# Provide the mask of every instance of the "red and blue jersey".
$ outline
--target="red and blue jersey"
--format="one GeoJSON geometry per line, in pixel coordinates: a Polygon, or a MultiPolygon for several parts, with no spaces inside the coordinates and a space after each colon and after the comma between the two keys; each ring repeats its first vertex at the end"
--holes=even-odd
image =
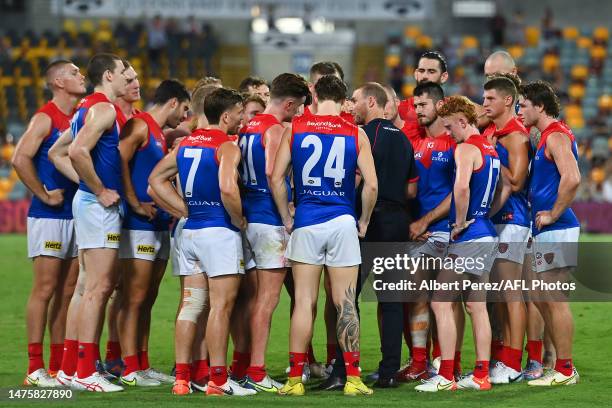
{"type": "MultiPolygon", "coordinates": [[[[353,115],[347,112],[343,111],[341,111],[339,115],[341,118],[345,120],[351,124],[355,124],[355,119],[353,115]]],[[[304,109],[304,116],[315,116],[311,111],[309,106],[305,106],[304,109]]]]}
{"type": "Polygon", "coordinates": [[[566,209],[555,223],[538,230],[535,223],[535,217],[539,211],[551,211],[557,199],[559,186],[561,177],[555,162],[553,159],[547,156],[545,151],[549,135],[553,133],[561,133],[565,135],[570,139],[573,156],[577,161],[577,146],[574,135],[569,127],[560,121],[554,121],[542,132],[540,141],[537,147],[535,156],[532,162],[532,174],[529,189],[529,199],[532,207],[533,231],[533,235],[535,236],[542,232],[579,227],[580,225],[578,220],[571,208],[566,209]]]}
{"type": "MultiPolygon", "coordinates": [[[[456,144],[454,140],[448,133],[444,133],[435,137],[428,137],[420,139],[417,143],[413,143],[415,150],[414,156],[419,177],[416,201],[417,207],[417,217],[420,218],[437,207],[453,190],[454,166],[454,151],[456,144]]],[[[432,223],[427,230],[433,232],[440,231],[449,232],[448,216],[432,223]]]]}
{"type": "MultiPolygon", "coordinates": [[[[95,172],[100,179],[105,188],[117,191],[120,195],[122,194],[121,163],[120,155],[118,149],[120,128],[116,119],[112,126],[103,133],[90,153],[95,172]]],[[[73,137],[77,138],[80,130],[84,126],[87,114],[90,108],[96,104],[101,103],[111,103],[109,99],[102,93],[97,92],[86,97],[80,102],[72,119],[71,126],[73,137]]],[[[81,179],[79,189],[89,193],[92,193],[88,186],[81,179]]]]}
{"type": "MultiPolygon", "coordinates": [[[[493,237],[498,236],[492,222],[489,218],[489,213],[497,185],[500,173],[500,161],[497,153],[494,147],[487,141],[486,137],[479,135],[471,135],[464,143],[477,147],[480,152],[482,159],[482,165],[473,171],[469,184],[470,194],[466,221],[475,220],[459,236],[454,242],[464,242],[485,237],[493,237]]],[[[450,225],[454,224],[456,220],[455,199],[453,192],[450,213],[450,225]]]]}
{"type": "MultiPolygon", "coordinates": [[[[528,201],[527,197],[528,193],[528,179],[522,190],[516,193],[512,193],[500,211],[492,217],[493,224],[512,224],[527,227],[529,227],[531,220],[528,201]]],[[[518,132],[528,137],[529,134],[527,130],[517,117],[512,117],[502,129],[497,129],[495,124],[491,123],[483,132],[484,137],[497,137],[497,142],[495,148],[498,154],[501,165],[509,169],[509,153],[501,140],[511,133],[518,132]]],[[[528,154],[531,160],[531,148],[528,154]]]]}
{"type": "Polygon", "coordinates": [[[221,198],[221,193],[219,185],[219,161],[217,157],[218,148],[225,142],[232,142],[227,134],[220,130],[206,128],[208,129],[197,129],[189,136],[184,139],[179,146],[177,154],[177,163],[179,178],[184,199],[188,209],[188,217],[183,229],[199,229],[211,227],[225,227],[235,231],[239,230],[232,225],[230,216],[224,207],[221,198]]]}
{"type": "MultiPolygon", "coordinates": [[[[166,141],[161,128],[150,114],[143,112],[135,115],[130,120],[140,119],[146,123],[148,131],[146,143],[137,150],[129,164],[132,184],[137,198],[140,202],[153,202],[152,198],[147,193],[148,183],[148,179],[153,169],[157,164],[167,153],[167,148],[166,141]]],[[[123,222],[123,227],[130,230],[167,231],[171,220],[169,214],[158,208],[156,217],[150,222],[147,218],[133,212],[128,205],[123,222]]]]}
{"type": "MultiPolygon", "coordinates": [[[[260,223],[270,225],[283,226],[282,221],[275,204],[268,184],[265,170],[266,166],[264,134],[270,127],[281,124],[273,115],[265,114],[259,114],[254,117],[240,131],[238,144],[242,153],[242,167],[241,178],[246,191],[243,202],[243,210],[248,223],[260,223]]],[[[291,190],[290,184],[287,180],[287,187],[289,194],[291,190]]]]}
{"type": "Polygon", "coordinates": [[[71,116],[64,114],[51,100],[36,112],[47,115],[51,120],[51,126],[49,132],[41,144],[36,154],[33,158],[33,163],[41,183],[45,186],[47,190],[64,189],[63,195],[64,199],[62,206],[50,206],[41,201],[38,197],[33,196],[28,213],[28,217],[41,218],[64,219],[72,219],[72,201],[78,187],[77,185],[60,173],[50,161],[48,155],[49,150],[65,130],[70,127],[70,120],[71,116]]]}
{"type": "Polygon", "coordinates": [[[294,228],[320,224],[346,214],[355,217],[355,178],[359,151],[358,138],[358,127],[347,122],[339,116],[327,115],[303,115],[294,119],[292,124],[291,153],[294,183],[296,195],[296,208],[294,222],[294,228]]]}

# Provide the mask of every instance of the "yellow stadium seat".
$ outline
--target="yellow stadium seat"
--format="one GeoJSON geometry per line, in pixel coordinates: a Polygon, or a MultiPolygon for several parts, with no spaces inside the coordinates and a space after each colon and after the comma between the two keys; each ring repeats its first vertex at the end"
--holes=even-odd
{"type": "Polygon", "coordinates": [[[391,54],[386,56],[385,61],[385,65],[389,68],[393,68],[397,67],[400,63],[400,56],[395,54],[391,54]]]}
{"type": "Polygon", "coordinates": [[[522,46],[518,45],[513,45],[515,46],[510,46],[508,49],[508,51],[515,60],[518,59],[522,58],[522,57],[524,54],[524,49],[522,46]]]}
{"type": "Polygon", "coordinates": [[[575,65],[571,70],[571,75],[572,79],[577,80],[585,80],[588,75],[588,67],[587,67],[583,65],[575,65]]]}
{"type": "Polygon", "coordinates": [[[547,54],[543,57],[542,62],[542,68],[544,72],[549,73],[553,72],[558,69],[559,65],[559,58],[557,55],[553,54],[547,54]]]}
{"type": "Polygon", "coordinates": [[[478,39],[474,36],[464,36],[462,39],[462,47],[468,49],[477,48],[479,44],[479,43],[478,39]]]}
{"type": "Polygon", "coordinates": [[[565,110],[565,114],[568,120],[571,119],[581,118],[582,120],[582,110],[580,106],[575,104],[570,104],[566,106],[565,110]]]}
{"type": "Polygon", "coordinates": [[[534,47],[538,45],[539,42],[540,32],[539,28],[534,26],[530,26],[525,29],[525,35],[528,46],[534,47]]]}
{"type": "Polygon", "coordinates": [[[584,118],[580,117],[575,117],[577,118],[568,118],[567,121],[568,126],[573,129],[580,129],[584,128],[585,124],[584,118]]]}
{"type": "Polygon", "coordinates": [[[583,85],[579,84],[573,84],[569,87],[568,92],[570,98],[575,99],[581,100],[584,97],[585,93],[585,88],[583,85]]]}
{"type": "Polygon", "coordinates": [[[592,39],[588,37],[579,37],[577,41],[577,43],[578,47],[583,48],[590,48],[592,45],[592,39]]]}
{"type": "Polygon", "coordinates": [[[112,32],[108,30],[101,30],[96,32],[95,37],[96,40],[102,42],[110,42],[112,39],[112,32]]]}
{"type": "Polygon", "coordinates": [[[606,109],[611,109],[612,107],[612,96],[605,94],[607,95],[603,95],[599,98],[598,103],[599,108],[606,109]]]}
{"type": "Polygon", "coordinates": [[[404,76],[412,76],[414,75],[415,67],[409,65],[404,68],[404,76]]]}
{"type": "Polygon", "coordinates": [[[80,31],[86,33],[91,34],[93,33],[97,30],[93,21],[88,19],[86,19],[81,21],[80,27],[80,31]]]}
{"type": "Polygon", "coordinates": [[[63,30],[71,34],[72,35],[76,34],[78,30],[76,21],[71,19],[65,19],[63,23],[63,30]]]}
{"type": "Polygon", "coordinates": [[[111,28],[111,24],[109,20],[105,19],[101,19],[98,21],[98,25],[99,29],[104,30],[110,30],[111,28]]]}
{"type": "Polygon", "coordinates": [[[432,38],[426,35],[421,35],[417,37],[416,41],[416,45],[421,48],[424,48],[429,49],[433,47],[433,42],[432,38]]]}
{"type": "Polygon", "coordinates": [[[591,49],[591,58],[597,60],[604,59],[606,56],[606,52],[607,54],[606,48],[602,46],[593,46],[591,49]]]}
{"type": "Polygon", "coordinates": [[[407,83],[402,86],[402,95],[407,98],[408,97],[412,96],[413,91],[415,87],[415,85],[411,83],[407,83]]]}
{"type": "Polygon", "coordinates": [[[410,25],[405,27],[404,32],[404,36],[407,38],[416,39],[421,33],[421,29],[417,26],[410,26],[410,25]]]}
{"type": "Polygon", "coordinates": [[[3,160],[8,161],[10,161],[13,155],[15,149],[14,145],[10,144],[5,144],[0,150],[0,156],[3,160]]]}
{"type": "Polygon", "coordinates": [[[591,170],[590,177],[593,182],[598,183],[602,183],[605,179],[605,171],[601,168],[596,167],[591,170]]]}
{"type": "Polygon", "coordinates": [[[563,38],[567,40],[576,40],[579,36],[579,31],[577,27],[573,26],[568,26],[563,29],[563,38]]]}
{"type": "Polygon", "coordinates": [[[597,26],[593,32],[593,38],[596,40],[607,42],[609,38],[609,31],[607,27],[603,26],[599,26],[598,28],[597,26]]]}

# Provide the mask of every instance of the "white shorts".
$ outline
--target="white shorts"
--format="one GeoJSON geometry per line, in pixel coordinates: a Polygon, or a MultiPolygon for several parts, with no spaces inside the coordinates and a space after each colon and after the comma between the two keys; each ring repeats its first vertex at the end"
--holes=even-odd
{"type": "Polygon", "coordinates": [[[498,238],[489,236],[457,243],[451,242],[448,248],[448,255],[456,258],[454,262],[455,270],[458,274],[467,273],[477,276],[481,276],[486,273],[490,272],[496,255],[498,238]]]}
{"type": "Polygon", "coordinates": [[[450,234],[449,232],[440,231],[436,231],[424,242],[410,242],[411,250],[411,256],[416,257],[420,256],[422,254],[435,258],[445,258],[447,254],[449,244],[450,234]]]}
{"type": "Polygon", "coordinates": [[[186,218],[180,218],[177,222],[176,227],[174,231],[174,236],[170,238],[171,247],[170,251],[170,255],[172,267],[172,276],[180,276],[179,248],[178,243],[182,234],[183,227],[187,220],[186,218]]]}
{"type": "Polygon", "coordinates": [[[499,238],[498,250],[496,254],[496,259],[502,259],[511,261],[523,265],[525,254],[527,250],[527,244],[530,237],[530,228],[528,227],[512,224],[496,224],[495,228],[498,234],[499,238]]]}
{"type": "Polygon", "coordinates": [[[132,230],[122,229],[119,251],[119,259],[139,259],[153,261],[157,259],[168,260],[170,249],[169,231],[160,231],[132,230]]]}
{"type": "Polygon", "coordinates": [[[325,265],[333,267],[344,267],[360,265],[361,261],[360,247],[357,228],[355,220],[351,215],[343,215],[323,223],[307,226],[296,229],[292,232],[286,251],[286,257],[292,261],[315,265],[325,265]]]}
{"type": "Polygon", "coordinates": [[[50,256],[65,259],[77,257],[78,252],[74,228],[74,221],[71,219],[61,219],[41,218],[27,217],[27,224],[28,257],[33,258],[39,256],[50,256]]]}
{"type": "Polygon", "coordinates": [[[240,233],[224,227],[211,227],[194,230],[185,228],[178,239],[179,255],[179,272],[180,276],[186,276],[204,273],[209,277],[213,277],[237,274],[244,274],[244,267],[242,241],[240,233]]]}
{"type": "Polygon", "coordinates": [[[120,245],[121,228],[122,224],[123,210],[121,204],[106,208],[101,205],[94,194],[78,190],[74,198],[72,206],[75,224],[75,228],[78,248],[83,249],[106,248],[118,249],[120,245]]]}
{"type": "Polygon", "coordinates": [[[273,269],[289,267],[290,263],[285,256],[286,247],[290,237],[284,226],[277,226],[258,223],[252,223],[247,226],[246,235],[248,245],[244,245],[245,255],[245,260],[248,270],[250,258],[254,260],[254,266],[260,269],[273,269]]]}
{"type": "Polygon", "coordinates": [[[580,232],[580,227],[571,228],[544,232],[533,237],[533,248],[535,268],[536,273],[543,272],[554,269],[575,266],[577,265],[577,259],[578,243],[580,232]]]}

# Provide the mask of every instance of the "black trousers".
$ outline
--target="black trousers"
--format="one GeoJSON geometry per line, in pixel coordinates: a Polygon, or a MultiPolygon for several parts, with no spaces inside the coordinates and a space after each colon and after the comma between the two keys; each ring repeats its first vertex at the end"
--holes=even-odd
{"type": "MultiPolygon", "coordinates": [[[[382,328],[381,347],[382,359],[379,364],[379,374],[381,378],[390,378],[394,376],[401,366],[401,351],[403,340],[403,302],[381,302],[382,320],[382,328]]],[[[410,215],[404,207],[390,203],[376,203],[364,242],[409,242],[409,225],[411,221],[410,215]]],[[[346,376],[342,351],[338,345],[335,364],[331,376],[346,376]]],[[[356,293],[357,299],[361,291],[361,275],[360,273],[356,293]]]]}

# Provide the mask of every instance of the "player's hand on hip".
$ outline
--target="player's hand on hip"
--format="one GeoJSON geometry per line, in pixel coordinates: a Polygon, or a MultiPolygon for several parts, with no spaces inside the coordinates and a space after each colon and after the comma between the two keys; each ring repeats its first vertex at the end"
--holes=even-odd
{"type": "Polygon", "coordinates": [[[369,223],[369,221],[359,220],[358,225],[358,234],[359,238],[364,238],[366,234],[369,223]]]}
{"type": "Polygon", "coordinates": [[[428,225],[428,223],[422,218],[421,218],[416,221],[410,224],[409,229],[409,235],[411,240],[418,240],[418,238],[426,232],[428,225]]]}
{"type": "Polygon", "coordinates": [[[554,223],[557,221],[553,216],[551,212],[552,211],[539,211],[536,215],[536,227],[540,230],[545,227],[554,223]]]}
{"type": "Polygon", "coordinates": [[[59,189],[47,190],[46,186],[43,186],[45,190],[46,195],[43,200],[44,203],[50,206],[58,206],[62,205],[64,201],[64,197],[63,195],[64,191],[63,189],[59,189]]]}
{"type": "Polygon", "coordinates": [[[152,202],[147,202],[145,203],[140,203],[139,207],[134,208],[134,211],[138,214],[145,217],[150,221],[152,221],[156,216],[157,212],[157,208],[156,208],[154,203],[152,202]]]}
{"type": "Polygon", "coordinates": [[[430,232],[426,232],[414,238],[410,238],[413,240],[417,242],[426,242],[433,234],[430,232]]]}
{"type": "Polygon", "coordinates": [[[97,196],[98,201],[103,207],[107,208],[118,204],[120,200],[119,194],[114,190],[104,188],[97,196]]]}

